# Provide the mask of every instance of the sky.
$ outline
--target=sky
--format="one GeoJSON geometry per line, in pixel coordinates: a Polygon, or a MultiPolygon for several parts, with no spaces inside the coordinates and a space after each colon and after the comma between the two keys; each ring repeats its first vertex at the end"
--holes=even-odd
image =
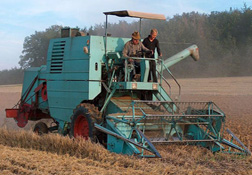
{"type": "MultiPolygon", "coordinates": [[[[96,24],[100,24],[105,22],[105,16],[103,12],[123,10],[128,10],[153,13],[163,14],[167,17],[171,18],[175,15],[194,11],[196,12],[209,14],[213,11],[229,11],[230,7],[234,9],[241,9],[245,2],[248,7],[252,7],[252,0],[70,0],[40,0],[42,1],[34,0],[0,0],[0,70],[9,69],[16,67],[20,67],[18,63],[20,59],[19,56],[22,54],[24,38],[35,33],[35,31],[43,31],[47,28],[53,25],[58,25],[83,28],[92,26],[96,24]]],[[[109,22],[118,22],[121,18],[113,17],[109,16],[109,22]]],[[[129,22],[131,22],[129,18],[122,18],[129,22]]]]}

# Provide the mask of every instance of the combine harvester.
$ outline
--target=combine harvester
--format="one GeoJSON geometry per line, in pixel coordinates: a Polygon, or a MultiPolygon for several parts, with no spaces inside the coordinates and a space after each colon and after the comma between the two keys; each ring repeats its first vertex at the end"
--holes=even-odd
{"type": "Polygon", "coordinates": [[[140,81],[134,82],[130,78],[131,67],[128,67],[127,58],[122,57],[122,52],[124,45],[131,38],[110,37],[107,32],[108,16],[113,15],[121,17],[131,17],[140,18],[140,32],[141,30],[141,19],[152,19],[165,20],[164,15],[127,11],[115,11],[113,12],[105,12],[106,18],[106,27],[105,36],[79,36],[80,32],[76,29],[64,28],[61,33],[62,37],[50,41],[47,58],[47,64],[40,67],[29,67],[25,72],[21,100],[11,109],[6,109],[6,117],[15,119],[19,127],[25,127],[29,120],[36,121],[42,119],[52,119],[55,125],[50,127],[40,121],[35,126],[34,131],[38,133],[58,132],[63,135],[78,136],[102,143],[109,151],[113,152],[142,157],[161,157],[154,144],[163,144],[182,143],[198,145],[209,149],[213,152],[224,151],[224,145],[229,148],[227,152],[232,152],[251,155],[250,151],[228,130],[231,135],[241,146],[235,144],[223,138],[225,115],[221,109],[212,102],[176,102],[171,98],[169,81],[163,76],[163,72],[168,72],[179,87],[180,93],[180,86],[168,68],[191,55],[196,62],[199,58],[198,46],[193,45],[171,57],[165,60],[156,58],[158,82],[148,82],[149,68],[149,62],[152,58],[136,57],[132,58],[140,60],[141,73],[140,81]],[[148,98],[143,94],[150,94],[148,98]]]}

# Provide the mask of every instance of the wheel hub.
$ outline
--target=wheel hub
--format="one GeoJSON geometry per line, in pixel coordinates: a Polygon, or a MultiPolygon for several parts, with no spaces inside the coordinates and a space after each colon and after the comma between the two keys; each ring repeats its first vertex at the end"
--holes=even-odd
{"type": "Polygon", "coordinates": [[[76,120],[75,122],[74,129],[74,137],[75,137],[79,136],[85,138],[83,139],[87,140],[89,136],[89,127],[88,122],[85,116],[83,115],[79,115],[76,120]]]}

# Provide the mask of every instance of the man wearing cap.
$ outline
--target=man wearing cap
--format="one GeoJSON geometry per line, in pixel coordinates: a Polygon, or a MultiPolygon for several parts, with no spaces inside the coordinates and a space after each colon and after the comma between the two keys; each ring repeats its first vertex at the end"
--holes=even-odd
{"type": "MultiPolygon", "coordinates": [[[[161,56],[162,56],[162,54],[160,50],[159,43],[159,42],[156,38],[156,37],[158,33],[157,29],[152,29],[149,36],[144,39],[143,42],[144,46],[151,50],[152,50],[152,54],[146,54],[146,58],[154,58],[154,53],[156,47],[157,49],[158,55],[161,56]]],[[[151,74],[152,74],[153,80],[153,82],[157,82],[156,69],[156,64],[155,60],[151,60],[150,63],[150,71],[148,79],[150,82],[151,78],[151,74]]]]}
{"type": "Polygon", "coordinates": [[[151,51],[145,47],[140,40],[140,36],[139,32],[135,31],[136,32],[132,33],[132,39],[125,44],[124,46],[123,53],[122,51],[123,57],[124,57],[128,58],[128,62],[138,67],[137,69],[133,70],[133,76],[140,73],[140,60],[135,60],[135,61],[131,58],[129,57],[142,57],[142,55],[139,55],[139,52],[144,51],[151,51]]]}

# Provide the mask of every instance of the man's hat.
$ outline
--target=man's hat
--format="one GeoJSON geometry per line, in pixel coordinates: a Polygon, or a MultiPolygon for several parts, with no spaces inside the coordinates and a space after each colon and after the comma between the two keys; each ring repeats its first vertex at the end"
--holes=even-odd
{"type": "Polygon", "coordinates": [[[137,40],[141,40],[139,39],[141,38],[139,32],[135,31],[136,32],[132,33],[132,38],[137,40]]]}

